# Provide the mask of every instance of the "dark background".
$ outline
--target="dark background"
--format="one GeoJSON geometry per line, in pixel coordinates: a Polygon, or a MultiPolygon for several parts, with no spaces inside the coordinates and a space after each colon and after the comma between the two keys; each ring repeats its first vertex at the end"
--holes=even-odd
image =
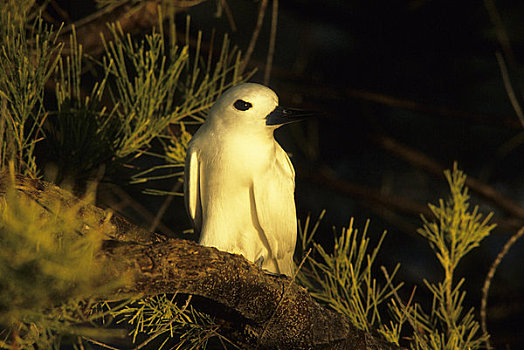
{"type": "MultiPolygon", "coordinates": [[[[426,241],[415,233],[421,225],[420,214],[427,209],[426,204],[448,196],[447,184],[441,172],[432,172],[421,165],[420,158],[446,169],[451,168],[454,161],[470,176],[524,207],[524,130],[508,98],[495,52],[499,51],[504,59],[518,102],[523,100],[522,46],[524,42],[524,3],[517,1],[495,1],[496,10],[490,7],[491,1],[456,1],[418,0],[406,1],[280,0],[275,52],[270,85],[280,97],[281,105],[319,110],[323,115],[312,121],[282,128],[276,136],[291,156],[297,171],[296,199],[299,219],[304,220],[310,213],[315,219],[324,208],[328,211],[316,239],[329,247],[334,235],[354,217],[356,226],[362,229],[367,219],[371,220],[369,232],[375,243],[383,230],[389,231],[377,264],[392,269],[398,261],[402,264],[398,279],[407,282],[404,292],[409,294],[413,285],[418,285],[417,296],[423,300],[427,296],[422,287],[422,278],[435,281],[442,277],[440,268],[426,241]],[[508,37],[510,50],[503,50],[499,37],[508,37]],[[397,144],[407,147],[395,152],[397,144]],[[418,158],[408,158],[412,151],[418,158]]],[[[518,241],[504,258],[495,276],[488,303],[488,327],[496,348],[524,348],[524,281],[522,271],[524,242],[518,241]]],[[[491,264],[504,244],[524,223],[524,218],[506,211],[497,201],[487,200],[472,188],[472,204],[479,205],[483,213],[495,212],[493,220],[499,226],[481,245],[464,259],[458,273],[466,278],[467,304],[479,310],[482,284],[491,264]]],[[[248,0],[227,0],[237,30],[233,31],[225,12],[216,18],[217,1],[208,1],[181,12],[178,20],[183,24],[187,13],[191,15],[192,32],[202,29],[205,42],[214,27],[217,39],[229,32],[233,42],[245,52],[254,29],[260,3],[248,0]]],[[[263,82],[270,30],[272,1],[269,1],[260,35],[248,68],[259,68],[252,81],[263,82]]],[[[182,199],[176,197],[162,223],[177,232],[190,227],[182,207],[182,199]]],[[[91,1],[71,2],[57,1],[69,13],[71,22],[95,10],[91,1]]],[[[150,198],[141,200],[153,213],[160,200],[150,198]]]]}

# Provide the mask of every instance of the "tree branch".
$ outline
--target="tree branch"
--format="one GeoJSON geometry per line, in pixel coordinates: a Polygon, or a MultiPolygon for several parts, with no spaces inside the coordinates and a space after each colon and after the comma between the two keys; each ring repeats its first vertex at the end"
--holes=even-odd
{"type": "MultiPolygon", "coordinates": [[[[78,198],[54,185],[41,181],[17,176],[15,185],[18,190],[36,201],[43,207],[57,200],[67,207],[76,207],[80,217],[95,217],[100,224],[107,224],[107,238],[97,256],[99,262],[109,267],[108,276],[103,277],[109,281],[123,275],[134,276],[129,283],[115,292],[116,295],[154,295],[164,293],[183,293],[207,298],[211,304],[236,316],[234,338],[246,348],[271,348],[294,349],[314,348],[337,349],[398,349],[395,345],[385,342],[378,334],[370,334],[355,328],[346,317],[322,306],[313,300],[307,290],[286,277],[268,275],[240,255],[226,253],[210,247],[204,247],[190,241],[166,238],[135,226],[123,219],[78,198]]],[[[0,198],[5,194],[5,187],[9,180],[8,175],[0,173],[0,198]]],[[[219,318],[224,317],[224,312],[214,314],[219,318]]],[[[207,309],[202,311],[212,313],[207,309]]]]}
{"type": "Polygon", "coordinates": [[[249,339],[234,339],[250,346],[264,348],[293,348],[300,349],[324,346],[333,349],[389,349],[393,347],[377,338],[353,327],[345,317],[323,307],[314,301],[304,288],[290,282],[288,278],[267,275],[241,256],[222,252],[214,248],[200,246],[192,242],[175,239],[170,239],[163,242],[145,245],[130,243],[104,247],[99,258],[107,259],[107,264],[114,267],[113,273],[115,277],[132,272],[135,277],[134,283],[119,292],[129,294],[153,295],[163,293],[182,293],[201,296],[227,307],[239,315],[243,331],[236,334],[247,334],[249,328],[249,339]]]}

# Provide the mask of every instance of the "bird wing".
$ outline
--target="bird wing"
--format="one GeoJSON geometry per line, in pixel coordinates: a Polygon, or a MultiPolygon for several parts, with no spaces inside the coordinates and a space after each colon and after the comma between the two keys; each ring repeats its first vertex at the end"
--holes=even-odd
{"type": "Polygon", "coordinates": [[[202,220],[201,194],[200,191],[200,168],[199,164],[198,153],[190,147],[188,148],[186,159],[184,175],[184,196],[186,209],[192,221],[195,233],[199,234],[201,230],[202,220]]]}
{"type": "Polygon", "coordinates": [[[270,259],[274,259],[278,266],[279,272],[290,276],[294,271],[293,257],[296,241],[296,232],[297,228],[295,202],[294,199],[295,175],[293,166],[289,158],[283,149],[277,146],[276,162],[269,170],[255,176],[253,184],[253,192],[252,205],[255,209],[256,217],[266,239],[269,249],[270,259]]]}

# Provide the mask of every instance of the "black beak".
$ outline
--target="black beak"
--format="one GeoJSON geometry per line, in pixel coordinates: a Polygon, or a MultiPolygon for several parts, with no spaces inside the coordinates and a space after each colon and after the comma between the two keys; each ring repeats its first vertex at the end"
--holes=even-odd
{"type": "Polygon", "coordinates": [[[285,108],[278,106],[270,113],[266,117],[266,125],[281,125],[294,122],[303,120],[307,118],[319,114],[312,111],[308,111],[297,109],[289,108],[285,108]]]}

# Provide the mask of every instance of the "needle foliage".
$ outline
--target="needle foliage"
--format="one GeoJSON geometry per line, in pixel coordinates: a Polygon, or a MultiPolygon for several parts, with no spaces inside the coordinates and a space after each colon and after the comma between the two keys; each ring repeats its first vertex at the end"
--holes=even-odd
{"type": "Polygon", "coordinates": [[[395,285],[392,281],[394,275],[398,269],[398,266],[381,287],[374,276],[373,265],[385,235],[385,231],[374,249],[369,253],[369,239],[367,235],[369,220],[365,225],[361,235],[353,226],[354,222],[352,218],[348,228],[343,228],[340,234],[336,235],[332,253],[327,253],[323,247],[312,240],[318,226],[309,231],[309,218],[299,233],[302,245],[302,250],[306,252],[312,244],[313,254],[307,257],[305,268],[298,274],[298,280],[310,289],[312,296],[328,305],[335,310],[345,315],[360,329],[368,331],[375,328],[382,323],[380,305],[389,300],[402,284],[395,285]]]}
{"type": "Polygon", "coordinates": [[[192,298],[187,296],[185,302],[181,303],[176,300],[176,295],[169,296],[161,295],[136,300],[116,310],[107,305],[110,314],[117,319],[117,324],[127,324],[133,326],[130,335],[139,349],[151,344],[155,344],[154,348],[161,349],[168,345],[172,348],[183,349],[198,349],[205,348],[211,338],[215,338],[221,344],[232,344],[229,340],[218,332],[219,327],[210,316],[197,310],[190,304],[192,298]]]}
{"type": "MultiPolygon", "coordinates": [[[[58,347],[62,338],[68,336],[92,335],[97,334],[96,330],[85,327],[85,323],[94,322],[99,316],[86,313],[89,308],[89,296],[106,293],[122,284],[124,280],[99,284],[107,270],[103,264],[95,262],[95,256],[101,245],[104,236],[103,225],[91,225],[96,218],[85,217],[82,221],[78,219],[81,202],[76,207],[64,208],[58,200],[47,202],[45,206],[33,199],[21,194],[14,184],[13,168],[11,164],[11,174],[6,176],[9,180],[5,187],[1,188],[2,196],[0,203],[0,287],[0,349],[12,349],[14,344],[23,349],[58,347]]],[[[102,336],[106,334],[102,329],[97,335],[102,336]]]]}
{"type": "Polygon", "coordinates": [[[492,215],[482,216],[477,206],[470,208],[468,190],[465,184],[467,176],[454,165],[453,171],[445,170],[445,176],[450,186],[451,196],[446,200],[440,200],[438,205],[429,206],[436,219],[430,220],[423,217],[423,227],[417,232],[428,241],[443,271],[443,279],[435,283],[424,279],[424,286],[433,294],[433,301],[429,310],[425,310],[420,304],[415,303],[411,306],[403,305],[399,302],[391,304],[391,309],[398,322],[407,322],[413,327],[413,332],[410,336],[410,346],[415,349],[477,349],[482,347],[488,335],[482,333],[474,312],[474,308],[468,307],[465,299],[466,293],[463,287],[465,278],[461,278],[456,275],[456,269],[462,259],[486,237],[496,225],[488,223],[492,215]]]}
{"type": "Polygon", "coordinates": [[[299,232],[302,253],[311,248],[312,252],[306,256],[302,271],[298,275],[298,281],[310,289],[312,296],[348,317],[354,325],[363,330],[377,329],[384,337],[393,343],[407,345],[413,349],[477,349],[482,347],[488,335],[482,333],[473,308],[467,305],[463,287],[465,279],[456,277],[456,269],[462,259],[486,237],[496,225],[488,223],[492,215],[483,216],[477,207],[470,208],[468,190],[465,184],[466,176],[455,164],[453,170],[444,171],[452,195],[446,200],[441,199],[438,205],[429,205],[434,217],[433,221],[422,217],[423,225],[417,232],[427,240],[443,271],[443,280],[435,282],[424,280],[423,285],[431,293],[433,300],[430,309],[426,310],[418,303],[414,291],[408,300],[400,299],[398,291],[404,284],[392,282],[399,266],[390,274],[382,267],[383,280],[380,284],[375,277],[376,271],[373,264],[386,234],[381,236],[374,249],[369,252],[368,221],[360,235],[353,227],[353,219],[335,240],[332,253],[327,253],[324,248],[313,241],[319,221],[311,229],[309,217],[299,232]]]}
{"type": "Polygon", "coordinates": [[[36,145],[43,137],[42,126],[47,116],[44,104],[44,94],[45,86],[58,63],[61,45],[57,40],[59,32],[44,24],[41,18],[34,19],[30,26],[29,33],[35,34],[29,37],[25,28],[26,22],[22,20],[22,11],[27,11],[32,2],[22,1],[17,5],[13,0],[0,4],[0,47],[0,112],[3,116],[0,120],[0,167],[5,167],[9,161],[14,160],[15,168],[17,172],[33,177],[38,176],[38,171],[34,152],[36,145]]]}

